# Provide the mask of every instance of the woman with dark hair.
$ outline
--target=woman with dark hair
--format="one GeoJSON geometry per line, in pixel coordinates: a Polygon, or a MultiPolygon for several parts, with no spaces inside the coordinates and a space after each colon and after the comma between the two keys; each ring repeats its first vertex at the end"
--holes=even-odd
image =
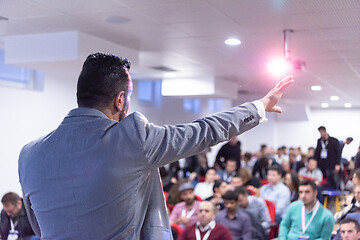
{"type": "Polygon", "coordinates": [[[298,190],[300,181],[298,177],[297,173],[293,172],[289,172],[285,174],[284,183],[289,189],[291,193],[291,202],[298,200],[299,196],[299,194],[298,190]]]}

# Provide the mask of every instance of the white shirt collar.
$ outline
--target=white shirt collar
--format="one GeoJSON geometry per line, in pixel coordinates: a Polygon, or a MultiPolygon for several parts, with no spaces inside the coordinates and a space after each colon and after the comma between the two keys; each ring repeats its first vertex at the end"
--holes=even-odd
{"type": "Polygon", "coordinates": [[[198,220],[197,223],[198,224],[196,224],[199,228],[201,232],[207,231],[211,229],[214,229],[216,224],[215,220],[213,220],[209,223],[204,227],[203,228],[198,220]]]}
{"type": "Polygon", "coordinates": [[[306,206],[305,208],[306,214],[308,214],[312,212],[313,212],[313,210],[319,207],[320,203],[318,200],[317,201],[313,208],[309,211],[306,209],[306,206]]]}

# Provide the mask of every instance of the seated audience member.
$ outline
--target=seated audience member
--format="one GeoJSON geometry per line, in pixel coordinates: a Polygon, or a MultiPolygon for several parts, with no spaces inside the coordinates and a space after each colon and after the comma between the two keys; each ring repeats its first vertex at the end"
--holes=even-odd
{"type": "Polygon", "coordinates": [[[212,202],[218,210],[221,210],[225,208],[224,203],[222,196],[228,191],[231,189],[230,185],[225,182],[226,181],[220,180],[215,180],[214,186],[213,189],[214,194],[210,197],[205,199],[206,200],[212,202]]]}
{"type": "Polygon", "coordinates": [[[359,145],[357,153],[354,158],[354,167],[355,169],[360,168],[360,147],[359,145]]]}
{"type": "Polygon", "coordinates": [[[353,192],[354,194],[354,201],[353,201],[347,206],[339,212],[335,213],[334,218],[336,222],[338,222],[344,218],[348,213],[360,212],[360,185],[356,185],[353,192]]]}
{"type": "Polygon", "coordinates": [[[200,182],[195,185],[194,193],[203,199],[213,196],[213,189],[216,173],[214,169],[209,169],[206,173],[204,182],[200,182]]]}
{"type": "Polygon", "coordinates": [[[1,201],[3,206],[3,210],[1,211],[0,226],[0,235],[1,235],[0,239],[8,240],[12,239],[16,239],[29,240],[27,239],[36,240],[40,240],[35,235],[30,225],[24,206],[23,202],[20,196],[13,192],[9,192],[3,196],[1,201]]]}
{"type": "Polygon", "coordinates": [[[249,173],[251,173],[255,164],[256,160],[256,158],[253,158],[251,153],[250,152],[246,152],[243,156],[241,160],[241,168],[239,170],[244,168],[251,172],[249,173]]]}
{"type": "Polygon", "coordinates": [[[347,219],[343,219],[340,223],[340,235],[342,240],[356,240],[360,239],[360,225],[358,221],[354,219],[349,218],[347,219]]]}
{"type": "Polygon", "coordinates": [[[305,165],[301,160],[301,156],[300,154],[300,159],[298,159],[299,154],[298,156],[295,152],[297,151],[293,152],[295,153],[289,153],[289,159],[290,167],[290,171],[298,172],[301,168],[305,167],[305,165]]]}
{"type": "Polygon", "coordinates": [[[231,233],[234,240],[252,240],[251,227],[251,221],[248,215],[241,210],[238,206],[237,201],[238,197],[235,191],[227,191],[223,197],[225,206],[225,209],[217,213],[215,219],[216,222],[223,225],[229,229],[231,233]]]}
{"type": "Polygon", "coordinates": [[[196,178],[205,177],[205,175],[208,169],[209,169],[208,164],[206,153],[210,151],[208,149],[194,156],[188,157],[190,158],[186,158],[184,169],[184,176],[188,177],[190,182],[194,181],[196,178]]]}
{"type": "Polygon", "coordinates": [[[285,216],[288,206],[290,205],[291,195],[289,188],[281,182],[282,174],[282,170],[279,166],[275,165],[269,168],[268,171],[267,179],[269,182],[269,184],[263,186],[260,191],[260,197],[271,201],[275,203],[276,215],[276,223],[280,223],[281,219],[285,216]]]}
{"type": "Polygon", "coordinates": [[[271,222],[271,221],[268,209],[266,204],[264,200],[260,198],[254,197],[256,196],[249,196],[247,190],[242,186],[239,187],[235,189],[235,191],[238,195],[238,203],[239,207],[243,209],[247,212],[253,215],[260,223],[264,231],[264,232],[268,233],[271,222]]]}
{"type": "Polygon", "coordinates": [[[236,175],[237,164],[235,159],[228,159],[226,160],[225,169],[223,170],[218,170],[217,173],[220,177],[220,178],[230,184],[232,177],[236,175]]]}
{"type": "Polygon", "coordinates": [[[360,168],[355,168],[357,169],[353,169],[350,174],[351,180],[346,183],[345,189],[352,191],[354,186],[360,184],[360,168]]]}
{"type": "Polygon", "coordinates": [[[272,165],[267,157],[261,157],[260,159],[259,157],[255,164],[253,170],[252,175],[261,179],[261,180],[265,180],[267,175],[268,168],[272,165]]]}
{"type": "Polygon", "coordinates": [[[277,153],[275,156],[275,159],[277,163],[281,165],[283,161],[287,161],[288,163],[289,159],[289,158],[287,154],[287,150],[285,146],[281,146],[283,147],[278,148],[277,153]]]}
{"type": "Polygon", "coordinates": [[[242,184],[242,180],[238,174],[237,174],[233,176],[231,180],[230,185],[233,191],[236,187],[243,185],[242,184]]]}
{"type": "Polygon", "coordinates": [[[237,165],[236,169],[240,168],[241,152],[241,143],[242,142],[238,141],[237,137],[232,137],[229,141],[229,142],[222,146],[219,151],[216,157],[215,164],[215,169],[220,170],[224,170],[225,168],[226,163],[227,159],[233,159],[235,160],[237,165]]]}
{"type": "Polygon", "coordinates": [[[321,183],[323,178],[323,175],[320,169],[317,168],[317,160],[313,158],[310,158],[308,161],[307,167],[304,167],[299,170],[299,174],[297,174],[301,177],[310,178],[314,181],[316,185],[320,186],[321,183]]]}
{"type": "Polygon", "coordinates": [[[313,147],[309,147],[307,152],[306,155],[307,160],[309,160],[309,159],[314,157],[315,152],[315,148],[313,147]]]}
{"type": "MultiPolygon", "coordinates": [[[[176,178],[173,178],[173,184],[169,190],[167,191],[168,195],[167,203],[169,204],[176,205],[176,204],[181,202],[182,201],[180,197],[179,188],[181,185],[188,182],[188,180],[183,178],[183,179],[176,180],[176,178]]],[[[164,190],[165,192],[165,189],[164,190]]]]}
{"type": "Polygon", "coordinates": [[[279,234],[279,240],[287,240],[310,239],[330,239],[334,225],[334,221],[332,213],[317,200],[317,186],[312,180],[304,180],[300,183],[299,190],[299,196],[300,200],[292,203],[287,212],[280,225],[279,234]]]}
{"type": "Polygon", "coordinates": [[[285,174],[284,183],[289,189],[291,194],[291,202],[296,201],[298,200],[299,196],[298,189],[300,181],[299,180],[298,175],[294,172],[289,172],[285,174]]]}
{"type": "Polygon", "coordinates": [[[175,205],[173,209],[169,218],[170,222],[178,225],[183,228],[184,228],[189,224],[195,223],[197,220],[197,215],[198,211],[199,203],[200,202],[195,199],[195,193],[194,195],[193,187],[191,183],[184,183],[179,187],[180,197],[183,201],[175,205]]]}
{"type": "Polygon", "coordinates": [[[180,239],[181,240],[211,240],[233,240],[230,231],[225,227],[220,224],[215,222],[215,215],[216,211],[215,207],[210,201],[204,201],[200,203],[198,211],[198,219],[196,223],[191,225],[188,225],[182,233],[180,239]]]}
{"type": "Polygon", "coordinates": [[[244,168],[240,168],[242,169],[239,169],[239,173],[238,173],[240,177],[242,182],[242,186],[249,187],[247,186],[251,186],[255,188],[260,188],[261,184],[261,182],[259,178],[255,177],[253,177],[251,173],[248,169],[244,168]]]}

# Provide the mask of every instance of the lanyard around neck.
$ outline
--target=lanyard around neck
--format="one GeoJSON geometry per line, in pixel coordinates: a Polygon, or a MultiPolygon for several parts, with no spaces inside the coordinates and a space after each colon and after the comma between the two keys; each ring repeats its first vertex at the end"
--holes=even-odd
{"type": "Polygon", "coordinates": [[[196,240],[206,240],[208,239],[210,234],[212,230],[212,228],[208,229],[206,233],[203,238],[204,239],[201,239],[200,230],[199,232],[199,227],[196,226],[195,229],[196,240]]]}
{"type": "Polygon", "coordinates": [[[185,217],[189,218],[194,214],[195,210],[195,204],[194,206],[191,210],[191,211],[186,214],[186,208],[182,210],[182,216],[187,216],[185,217]]]}
{"type": "Polygon", "coordinates": [[[10,231],[14,232],[15,230],[16,225],[17,227],[18,221],[15,221],[15,224],[11,218],[10,219],[10,228],[11,226],[10,231]]]}
{"type": "Polygon", "coordinates": [[[304,234],[312,221],[318,210],[320,206],[320,204],[317,200],[317,203],[316,203],[312,212],[312,215],[307,224],[305,226],[305,206],[302,207],[302,230],[303,234],[304,234]]]}

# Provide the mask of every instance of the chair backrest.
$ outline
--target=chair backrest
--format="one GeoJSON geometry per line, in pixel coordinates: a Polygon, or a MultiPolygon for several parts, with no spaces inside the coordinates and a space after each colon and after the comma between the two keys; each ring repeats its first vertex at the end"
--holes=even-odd
{"type": "Polygon", "coordinates": [[[275,222],[276,209],[275,208],[275,203],[270,200],[266,199],[264,199],[265,202],[267,206],[269,213],[272,224],[273,223],[275,222]]]}
{"type": "Polygon", "coordinates": [[[171,228],[175,230],[177,235],[177,239],[179,239],[183,231],[183,230],[179,225],[175,224],[171,224],[171,228]]]}
{"type": "MultiPolygon", "coordinates": [[[[265,202],[267,206],[269,212],[270,218],[272,223],[275,223],[275,216],[276,214],[275,203],[270,200],[264,199],[265,202]]],[[[271,239],[275,238],[276,230],[276,228],[275,227],[271,227],[270,230],[269,235],[269,239],[271,239]]]]}
{"type": "Polygon", "coordinates": [[[202,198],[200,196],[196,195],[195,194],[195,198],[196,200],[201,202],[202,200],[202,198]]]}
{"type": "Polygon", "coordinates": [[[264,179],[262,179],[261,182],[262,185],[265,185],[269,184],[269,181],[264,179]]]}
{"type": "Polygon", "coordinates": [[[251,194],[249,195],[256,196],[256,194],[255,190],[252,189],[248,187],[246,187],[246,190],[251,194]]]}

